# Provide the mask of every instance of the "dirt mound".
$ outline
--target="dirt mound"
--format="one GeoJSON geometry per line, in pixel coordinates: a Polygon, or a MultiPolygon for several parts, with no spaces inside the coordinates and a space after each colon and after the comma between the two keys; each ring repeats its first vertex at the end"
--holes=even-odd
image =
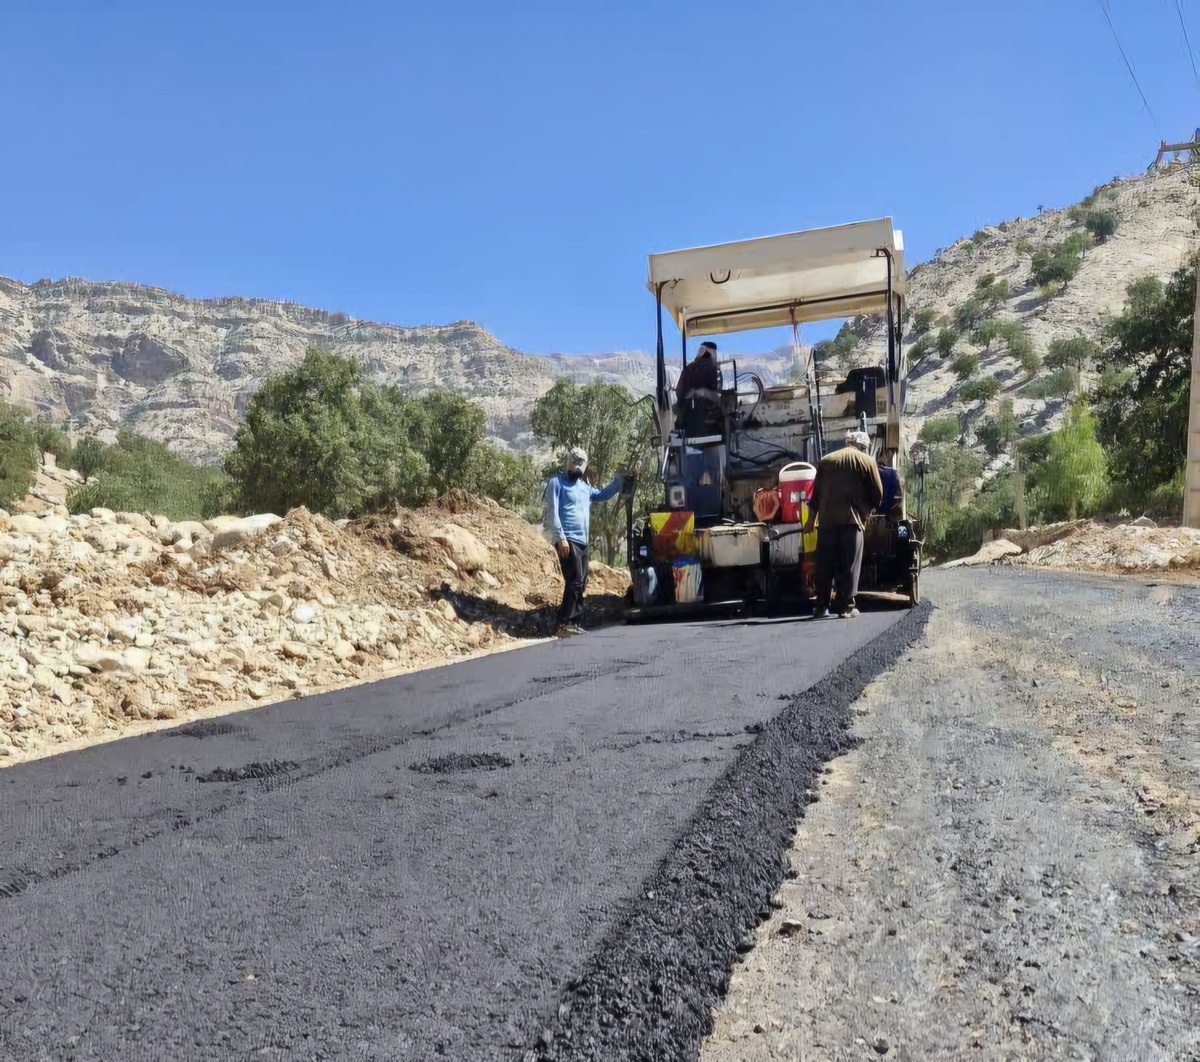
{"type": "Polygon", "coordinates": [[[1174,527],[1157,527],[1143,517],[1137,522],[1111,525],[1089,520],[1070,521],[1022,530],[1003,530],[994,541],[985,542],[975,555],[941,566],[953,567],[1000,563],[1107,574],[1130,574],[1172,572],[1194,577],[1200,575],[1200,530],[1174,527]]]}
{"type": "MultiPolygon", "coordinates": [[[[557,559],[537,528],[492,502],[456,493],[427,508],[354,522],[334,522],[301,508],[280,516],[222,517],[204,524],[102,510],[74,517],[52,502],[36,513],[0,514],[0,761],[69,742],[118,735],[145,721],[182,718],[292,697],[502,649],[551,633],[562,586],[557,559]]],[[[629,585],[625,574],[595,564],[587,603],[594,621],[617,608],[629,585]]]]}

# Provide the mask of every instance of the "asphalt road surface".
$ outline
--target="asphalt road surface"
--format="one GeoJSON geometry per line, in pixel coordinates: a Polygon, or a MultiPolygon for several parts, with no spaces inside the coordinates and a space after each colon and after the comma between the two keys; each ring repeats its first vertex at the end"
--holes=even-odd
{"type": "Polygon", "coordinates": [[[855,621],[738,622],[617,628],[383,682],[188,725],[4,769],[0,784],[0,1058],[17,1060],[264,1059],[669,1059],[695,1056],[726,971],[745,934],[764,918],[807,786],[844,735],[838,720],[868,681],[918,636],[927,612],[868,612],[855,621]]]}

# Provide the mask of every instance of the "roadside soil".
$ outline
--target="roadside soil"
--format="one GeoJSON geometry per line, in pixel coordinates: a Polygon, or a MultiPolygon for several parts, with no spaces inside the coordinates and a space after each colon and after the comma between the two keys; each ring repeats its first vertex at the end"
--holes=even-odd
{"type": "Polygon", "coordinates": [[[856,750],[830,764],[797,832],[789,876],[731,982],[701,1056],[705,1062],[781,1059],[1097,1059],[1186,1062],[1200,1056],[1200,587],[992,568],[929,574],[929,595],[936,607],[925,635],[893,670],[869,686],[855,706],[856,750]]]}

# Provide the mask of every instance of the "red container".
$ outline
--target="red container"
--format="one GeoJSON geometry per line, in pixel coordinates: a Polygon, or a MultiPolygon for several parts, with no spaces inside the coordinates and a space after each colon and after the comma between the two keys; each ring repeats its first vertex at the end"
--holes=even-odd
{"type": "Polygon", "coordinates": [[[805,462],[795,462],[785,466],[779,473],[779,481],[781,512],[781,521],[786,524],[802,523],[807,515],[807,505],[811,495],[813,483],[816,477],[816,467],[805,462]]]}

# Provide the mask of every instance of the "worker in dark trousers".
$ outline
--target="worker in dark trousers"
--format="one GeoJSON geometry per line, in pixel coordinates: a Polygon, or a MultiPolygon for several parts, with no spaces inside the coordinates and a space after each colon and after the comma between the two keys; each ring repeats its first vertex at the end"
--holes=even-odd
{"type": "Polygon", "coordinates": [[[847,434],[844,447],[822,458],[818,466],[804,532],[810,532],[819,514],[815,581],[818,595],[813,617],[820,618],[828,614],[832,593],[836,594],[835,613],[842,618],[857,617],[856,598],[863,553],[863,529],[871,514],[883,501],[883,488],[877,464],[869,455],[870,439],[864,431],[852,431],[847,434]]]}
{"type": "Polygon", "coordinates": [[[607,501],[619,492],[624,480],[619,471],[611,483],[602,489],[591,486],[584,477],[589,457],[583,448],[573,447],[566,455],[563,472],[552,478],[547,487],[547,523],[552,535],[564,579],[563,599],[557,617],[559,633],[565,635],[582,633],[578,623],[582,613],[582,604],[587,582],[589,565],[588,546],[590,530],[590,509],[592,501],[607,501]]]}

